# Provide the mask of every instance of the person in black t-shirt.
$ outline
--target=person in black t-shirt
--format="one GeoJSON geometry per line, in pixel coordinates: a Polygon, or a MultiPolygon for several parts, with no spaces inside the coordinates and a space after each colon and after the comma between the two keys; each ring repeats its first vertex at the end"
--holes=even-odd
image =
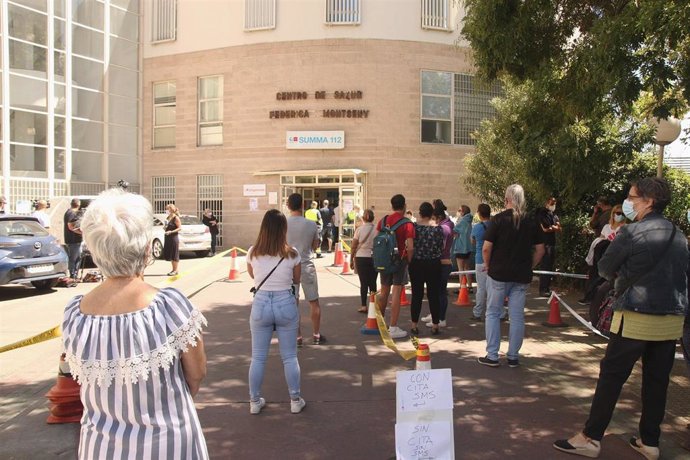
{"type": "Polygon", "coordinates": [[[81,253],[82,234],[78,224],[81,217],[80,210],[81,201],[77,198],[72,198],[70,205],[71,207],[65,213],[63,218],[64,224],[64,241],[67,249],[68,259],[68,267],[71,279],[77,278],[78,264],[81,253]]]}
{"type": "Polygon", "coordinates": [[[202,223],[208,227],[210,232],[211,240],[211,256],[215,255],[216,251],[217,241],[217,236],[219,233],[218,220],[209,208],[206,208],[202,217],[202,223]]]}
{"type": "Polygon", "coordinates": [[[478,363],[492,367],[499,367],[498,354],[500,343],[500,317],[503,311],[504,300],[507,296],[510,321],[509,338],[509,346],[507,354],[508,364],[511,368],[519,366],[519,353],[524,337],[524,309],[527,289],[532,278],[532,270],[540,261],[544,253],[543,233],[533,220],[526,217],[524,193],[522,186],[514,184],[506,188],[505,201],[506,210],[494,216],[484,236],[485,241],[482,250],[484,269],[488,272],[487,285],[488,299],[485,326],[487,355],[478,359],[478,363]]]}
{"type": "MultiPolygon", "coordinates": [[[[536,214],[537,222],[540,226],[543,233],[543,237],[545,252],[540,265],[540,269],[544,271],[553,271],[555,262],[556,252],[556,234],[562,230],[559,218],[555,213],[557,199],[551,195],[546,201],[544,207],[538,209],[536,214]]],[[[550,284],[552,279],[552,275],[540,275],[539,292],[541,296],[547,297],[551,295],[550,284]]]]}
{"type": "Polygon", "coordinates": [[[324,199],[323,203],[323,207],[319,209],[323,223],[322,234],[322,248],[327,241],[327,252],[331,253],[333,245],[333,222],[332,224],[333,210],[329,206],[329,201],[324,199]]]}

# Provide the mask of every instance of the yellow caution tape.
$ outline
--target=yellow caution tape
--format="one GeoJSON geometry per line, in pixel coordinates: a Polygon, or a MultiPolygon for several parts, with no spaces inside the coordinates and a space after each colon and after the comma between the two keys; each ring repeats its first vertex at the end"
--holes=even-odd
{"type": "Polygon", "coordinates": [[[4,346],[0,348],[0,353],[27,346],[45,341],[62,336],[61,335],[61,327],[58,325],[53,328],[48,330],[29,338],[4,346]]]}
{"type": "Polygon", "coordinates": [[[349,245],[344,241],[341,241],[341,245],[342,244],[344,249],[349,253],[351,253],[351,249],[349,245]]]}
{"type": "MultiPolygon", "coordinates": [[[[416,357],[416,350],[406,351],[408,350],[399,350],[390,335],[384,319],[377,304],[375,309],[378,328],[383,342],[388,348],[400,355],[403,359],[408,360],[416,357]]],[[[413,336],[413,344],[415,339],[413,336]]]]}

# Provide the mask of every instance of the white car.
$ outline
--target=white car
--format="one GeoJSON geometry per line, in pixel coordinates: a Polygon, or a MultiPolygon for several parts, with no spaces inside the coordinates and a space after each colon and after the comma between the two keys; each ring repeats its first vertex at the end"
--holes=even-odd
{"type": "MultiPolygon", "coordinates": [[[[191,215],[180,215],[182,227],[179,233],[179,252],[193,252],[200,257],[205,257],[210,253],[211,245],[211,235],[208,227],[202,223],[198,217],[191,215]]],[[[158,259],[162,258],[163,254],[166,220],[167,214],[154,214],[152,253],[154,257],[158,259]]]]}

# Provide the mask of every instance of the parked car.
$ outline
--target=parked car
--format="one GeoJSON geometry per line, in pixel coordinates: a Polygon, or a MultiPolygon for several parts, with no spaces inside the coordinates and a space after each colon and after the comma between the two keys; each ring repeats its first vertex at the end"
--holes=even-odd
{"type": "Polygon", "coordinates": [[[67,276],[68,268],[68,257],[55,237],[51,235],[41,226],[36,218],[27,216],[2,215],[0,219],[0,285],[10,284],[31,283],[36,289],[45,290],[55,287],[59,278],[67,276]]]}
{"type": "MultiPolygon", "coordinates": [[[[180,215],[182,227],[179,233],[179,252],[193,252],[200,257],[205,257],[210,253],[211,245],[211,235],[208,227],[202,223],[198,217],[191,215],[180,215]]],[[[167,214],[154,214],[154,220],[152,250],[153,256],[158,259],[162,257],[164,245],[164,238],[167,214]]]]}

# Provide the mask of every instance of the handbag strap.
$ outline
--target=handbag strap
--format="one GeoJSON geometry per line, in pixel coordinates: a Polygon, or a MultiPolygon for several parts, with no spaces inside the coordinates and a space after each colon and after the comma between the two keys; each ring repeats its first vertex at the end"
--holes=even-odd
{"type": "Polygon", "coordinates": [[[251,288],[253,289],[249,292],[257,293],[263,285],[270,277],[282,262],[284,259],[284,257],[279,260],[279,261],[276,265],[269,273],[261,282],[257,287],[251,288]]]}
{"type": "Polygon", "coordinates": [[[634,285],[642,277],[646,274],[654,270],[663,259],[666,254],[670,248],[675,237],[676,233],[676,227],[672,222],[672,229],[671,236],[665,244],[663,251],[661,252],[652,266],[649,270],[641,272],[630,280],[627,286],[618,293],[616,290],[616,295],[618,296],[622,295],[625,291],[634,285]]]}

